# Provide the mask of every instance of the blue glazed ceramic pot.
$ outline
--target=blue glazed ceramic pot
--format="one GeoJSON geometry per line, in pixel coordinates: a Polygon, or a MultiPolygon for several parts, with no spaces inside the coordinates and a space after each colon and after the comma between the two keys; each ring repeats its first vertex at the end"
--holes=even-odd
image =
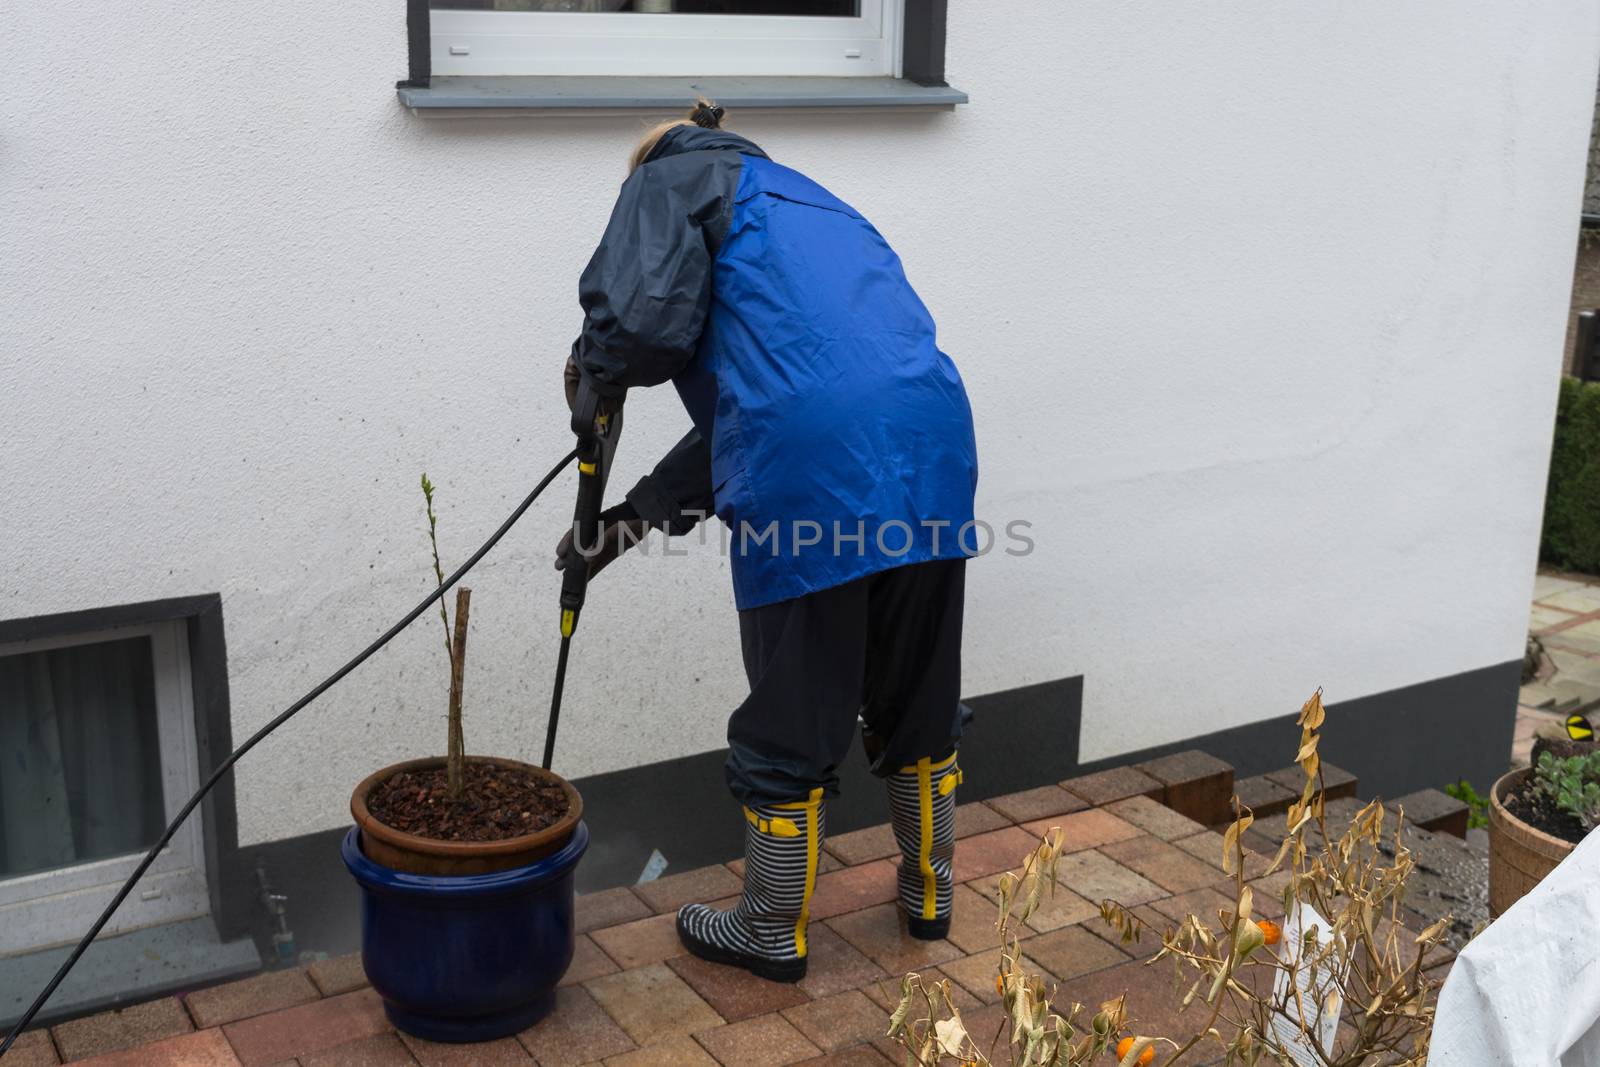
{"type": "Polygon", "coordinates": [[[391,1021],[399,1030],[436,1042],[475,1042],[509,1036],[535,1023],[552,1009],[557,985],[570,964],[574,950],[574,872],[590,841],[586,825],[579,821],[565,844],[530,864],[488,873],[446,876],[406,873],[375,863],[362,852],[362,830],[352,827],[342,843],[342,857],[362,892],[362,951],[365,970],[391,1021]]]}

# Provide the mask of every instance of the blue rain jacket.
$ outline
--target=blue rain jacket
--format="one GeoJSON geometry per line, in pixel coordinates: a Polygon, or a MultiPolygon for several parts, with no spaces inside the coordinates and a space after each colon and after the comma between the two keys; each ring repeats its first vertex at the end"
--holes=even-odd
{"type": "Polygon", "coordinates": [[[806,176],[773,162],[752,143],[725,130],[673,127],[623,186],[605,234],[579,283],[585,322],[572,354],[592,387],[611,395],[672,380],[695,427],[627,496],[651,525],[683,533],[712,510],[726,525],[736,602],[741,611],[829,588],[890,567],[973,554],[981,539],[971,526],[978,465],[969,403],[955,365],[936,345],[934,323],[886,241],[864,217],[806,176]]]}

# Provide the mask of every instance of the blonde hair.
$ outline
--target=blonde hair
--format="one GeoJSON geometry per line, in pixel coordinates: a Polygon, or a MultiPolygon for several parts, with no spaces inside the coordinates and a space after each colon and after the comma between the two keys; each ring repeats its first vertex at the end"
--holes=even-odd
{"type": "Polygon", "coordinates": [[[645,132],[635,146],[630,156],[629,169],[630,174],[641,165],[656,147],[661,139],[669,130],[683,126],[697,126],[709,129],[720,129],[726,113],[724,109],[706,98],[700,96],[685,118],[660,123],[645,132]]]}

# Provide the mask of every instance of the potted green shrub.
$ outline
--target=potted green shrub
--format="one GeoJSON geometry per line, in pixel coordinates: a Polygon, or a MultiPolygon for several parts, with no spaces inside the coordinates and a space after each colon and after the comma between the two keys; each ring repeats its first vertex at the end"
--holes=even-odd
{"type": "MultiPolygon", "coordinates": [[[[450,664],[446,755],[409,760],[379,770],[360,783],[352,794],[351,809],[356,825],[343,840],[342,857],[362,891],[362,950],[365,969],[391,1020],[401,1030],[435,1041],[483,1041],[520,1031],[547,1013],[574,951],[573,874],[589,842],[578,792],[568,781],[545,769],[515,760],[465,754],[462,708],[471,590],[458,587],[453,624],[442,599],[439,606],[450,664]]],[[[424,473],[422,483],[436,581],[443,585],[432,484],[424,473]]]]}
{"type": "Polygon", "coordinates": [[[1499,779],[1491,790],[1489,821],[1490,848],[1489,897],[1491,914],[1498,916],[1535,886],[1568,855],[1600,821],[1600,752],[1560,757],[1545,750],[1533,767],[1513,771],[1499,779]]]}

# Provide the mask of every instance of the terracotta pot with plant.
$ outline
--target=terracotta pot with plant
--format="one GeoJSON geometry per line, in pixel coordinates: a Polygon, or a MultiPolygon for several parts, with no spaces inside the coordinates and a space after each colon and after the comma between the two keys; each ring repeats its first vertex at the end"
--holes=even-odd
{"type": "Polygon", "coordinates": [[[1489,898],[1491,915],[1499,916],[1550,873],[1600,821],[1600,752],[1561,758],[1547,751],[1541,752],[1534,766],[1513,771],[1499,779],[1491,789],[1489,820],[1490,851],[1489,898]]]}
{"type": "MultiPolygon", "coordinates": [[[[516,1033],[547,1013],[574,951],[573,874],[588,844],[580,796],[573,785],[549,770],[511,759],[465,755],[462,710],[471,590],[458,587],[453,623],[442,599],[439,606],[450,666],[446,756],[410,760],[383,768],[362,781],[352,794],[351,809],[356,824],[344,841],[342,856],[363,893],[363,964],[393,1023],[404,1031],[435,1041],[481,1041],[516,1033]]],[[[432,483],[424,473],[421,480],[436,582],[443,586],[432,483]]]]}

